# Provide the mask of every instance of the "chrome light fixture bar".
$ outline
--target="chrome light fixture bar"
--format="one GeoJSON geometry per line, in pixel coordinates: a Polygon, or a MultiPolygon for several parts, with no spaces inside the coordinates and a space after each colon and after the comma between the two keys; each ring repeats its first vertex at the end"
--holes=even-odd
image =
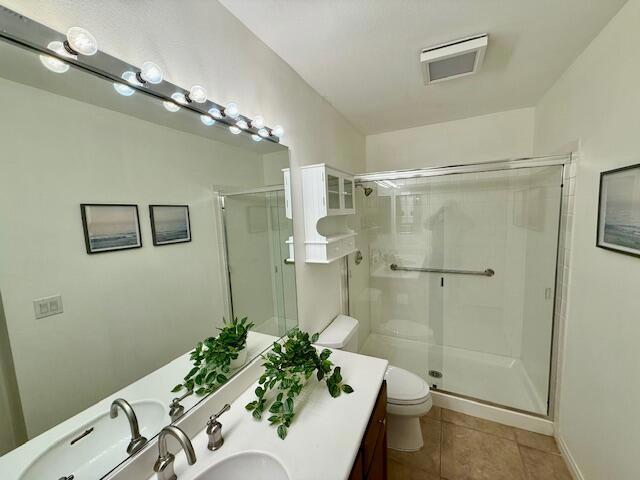
{"type": "Polygon", "coordinates": [[[235,133],[237,122],[246,122],[247,128],[242,130],[237,134],[259,135],[263,140],[278,144],[283,133],[282,127],[277,126],[272,129],[265,126],[262,117],[256,116],[257,124],[250,118],[240,114],[235,103],[224,105],[208,100],[206,90],[199,85],[195,85],[188,90],[166,81],[161,68],[151,62],[145,62],[141,68],[98,50],[96,39],[87,31],[79,27],[69,29],[68,36],[5,7],[0,5],[0,38],[45,56],[43,63],[47,60],[55,66],[61,66],[52,60],[73,66],[114,83],[115,91],[126,96],[132,95],[136,91],[152,96],[164,102],[197,114],[196,121],[201,121],[207,126],[210,122],[202,121],[201,116],[211,117],[218,124],[229,127],[235,127],[231,133],[235,133]],[[48,46],[53,42],[60,42],[64,48],[53,50],[48,46]],[[185,98],[185,103],[176,103],[174,93],[180,93],[180,99],[185,98]],[[229,115],[225,110],[231,105],[230,113],[236,116],[229,115]]]}

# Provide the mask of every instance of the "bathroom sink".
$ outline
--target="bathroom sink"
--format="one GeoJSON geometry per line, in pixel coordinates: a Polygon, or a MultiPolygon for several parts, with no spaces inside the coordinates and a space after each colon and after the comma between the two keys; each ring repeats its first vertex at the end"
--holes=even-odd
{"type": "Polygon", "coordinates": [[[244,452],[232,456],[221,461],[215,464],[194,479],[197,480],[211,480],[218,479],[231,480],[291,480],[286,470],[279,460],[269,454],[261,452],[244,452]]]}
{"type": "MultiPolygon", "coordinates": [[[[32,480],[55,479],[71,475],[77,480],[100,478],[118,464],[128,457],[126,450],[131,437],[129,425],[126,416],[122,414],[111,420],[108,410],[91,421],[79,427],[71,433],[61,438],[49,447],[28,466],[20,477],[20,480],[32,480]],[[71,441],[81,436],[82,437],[71,445],[71,441]],[[83,437],[82,434],[92,429],[94,429],[83,437]]],[[[169,420],[168,411],[161,402],[154,400],[143,400],[131,403],[138,419],[141,434],[148,438],[154,437],[169,420]]]]}

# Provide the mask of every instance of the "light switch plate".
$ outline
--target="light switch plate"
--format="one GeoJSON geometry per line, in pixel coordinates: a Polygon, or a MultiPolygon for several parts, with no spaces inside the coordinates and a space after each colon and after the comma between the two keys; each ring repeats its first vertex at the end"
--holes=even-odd
{"type": "Polygon", "coordinates": [[[60,294],[55,296],[46,297],[34,300],[33,302],[35,314],[35,318],[38,319],[62,313],[63,311],[63,307],[61,298],[60,294]]]}

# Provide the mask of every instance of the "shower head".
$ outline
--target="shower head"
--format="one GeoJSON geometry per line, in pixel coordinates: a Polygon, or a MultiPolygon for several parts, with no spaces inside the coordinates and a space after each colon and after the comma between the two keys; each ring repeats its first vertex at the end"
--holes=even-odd
{"type": "Polygon", "coordinates": [[[366,197],[368,197],[373,191],[373,189],[369,187],[366,187],[361,184],[357,184],[356,186],[362,188],[366,197]]]}

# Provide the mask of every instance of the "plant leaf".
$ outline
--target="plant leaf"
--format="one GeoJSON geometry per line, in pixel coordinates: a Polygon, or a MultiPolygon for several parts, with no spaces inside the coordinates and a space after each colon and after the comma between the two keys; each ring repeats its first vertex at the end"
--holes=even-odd
{"type": "Polygon", "coordinates": [[[348,394],[353,393],[354,390],[353,389],[350,385],[347,384],[343,384],[342,386],[342,390],[343,392],[348,394]]]}
{"type": "Polygon", "coordinates": [[[280,425],[279,427],[278,425],[277,432],[278,436],[283,440],[286,438],[288,431],[286,426],[282,425],[280,425]]]}
{"type": "Polygon", "coordinates": [[[293,399],[289,397],[289,398],[286,399],[285,404],[284,402],[285,409],[284,409],[286,413],[293,413],[294,409],[294,404],[293,399]]]}

